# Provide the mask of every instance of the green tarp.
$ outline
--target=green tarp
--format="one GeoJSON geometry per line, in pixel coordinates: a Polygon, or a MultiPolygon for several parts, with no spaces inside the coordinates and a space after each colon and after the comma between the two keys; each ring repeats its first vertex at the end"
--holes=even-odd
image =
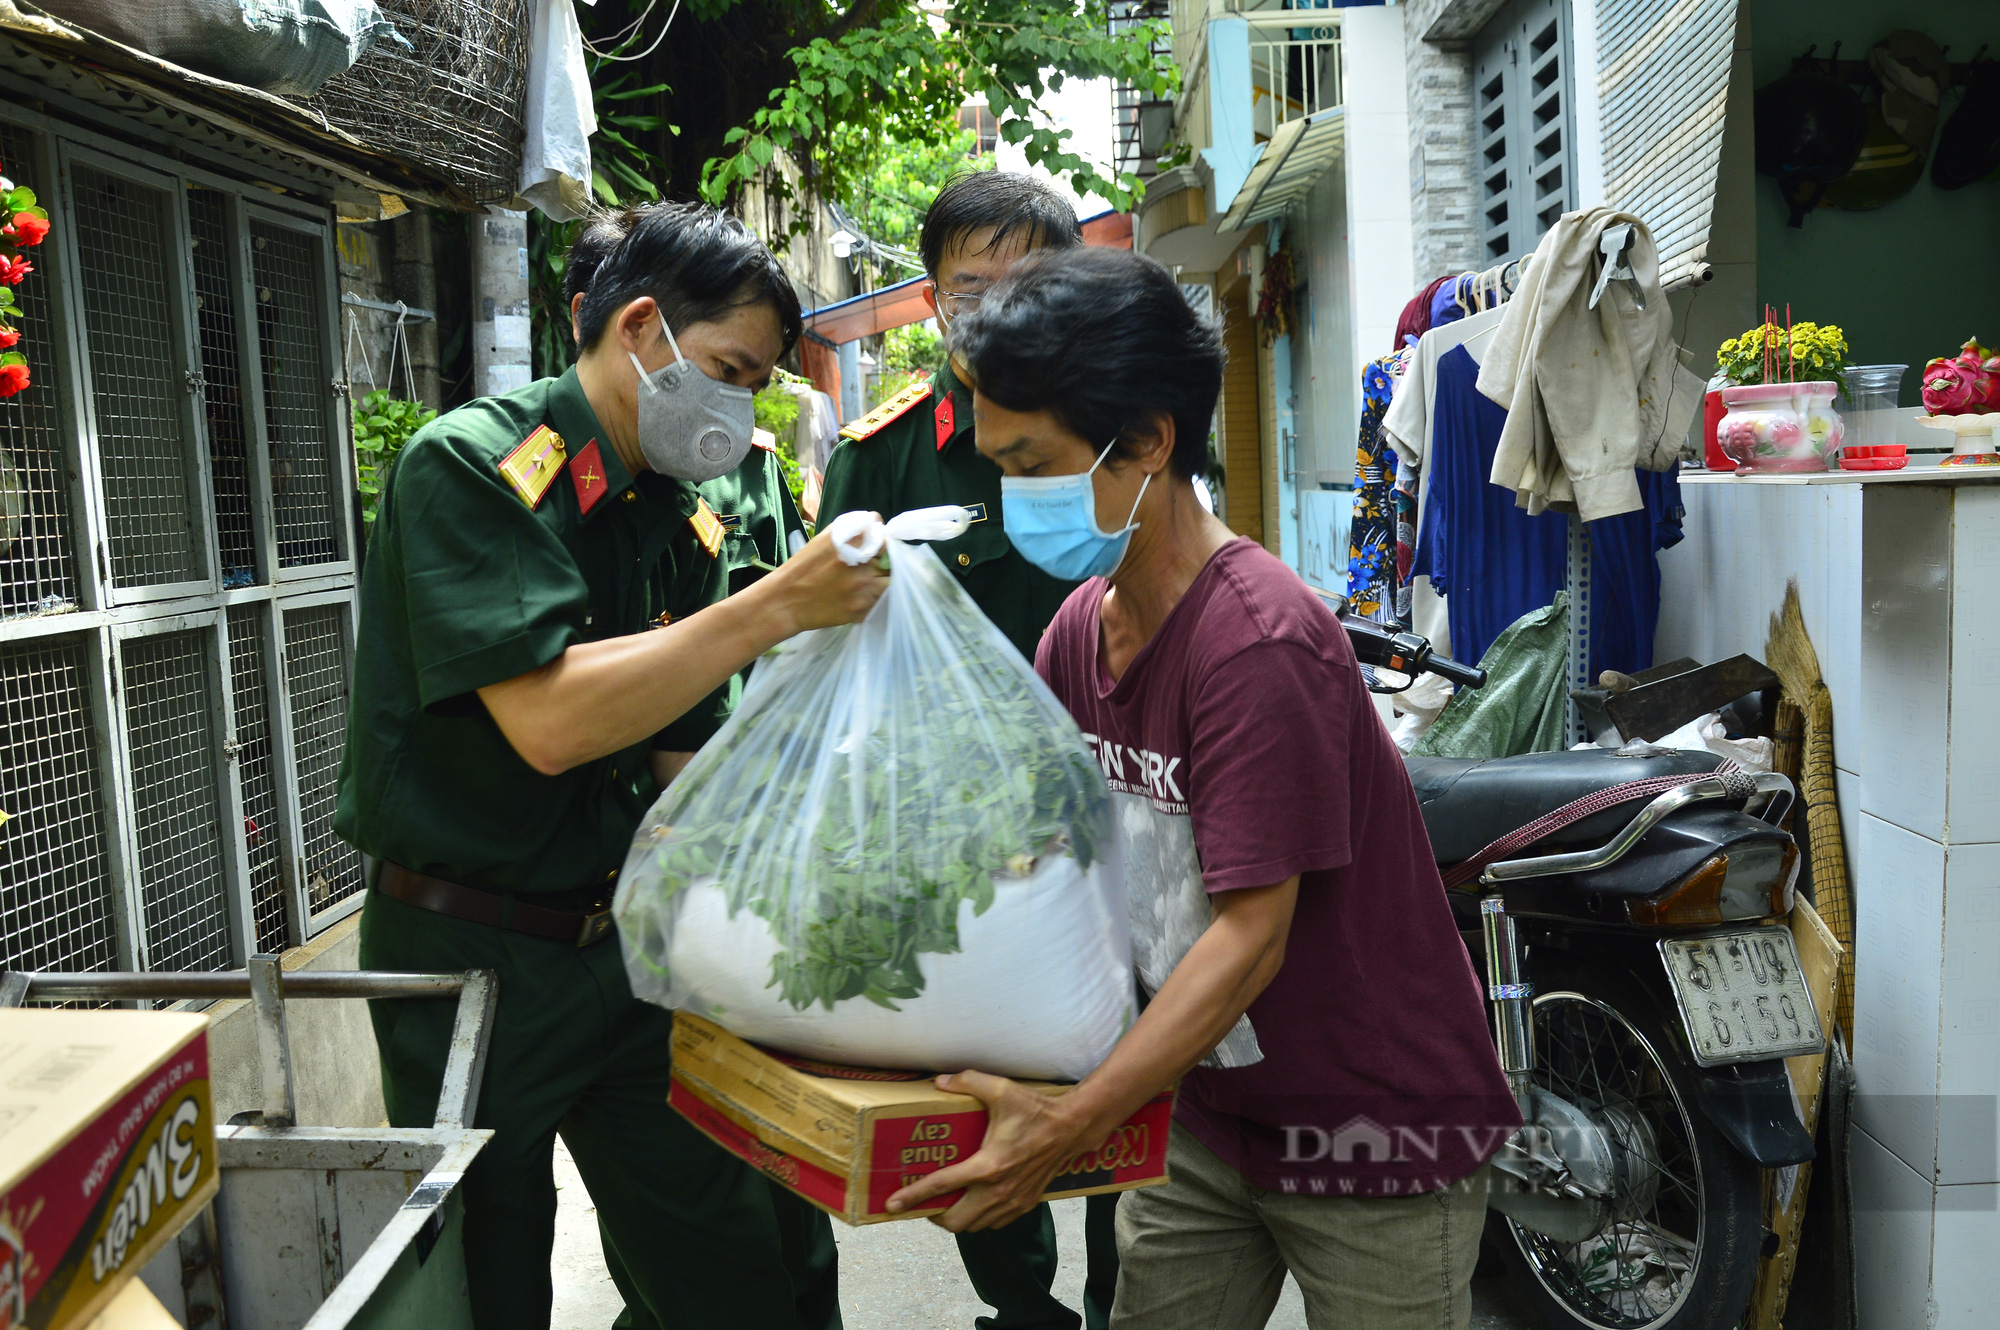
{"type": "Polygon", "coordinates": [[[1481,759],[1505,757],[1531,752],[1556,751],[1566,747],[1568,614],[1566,592],[1558,592],[1553,605],[1527,614],[1508,627],[1478,662],[1487,672],[1488,681],[1482,689],[1460,688],[1434,723],[1413,746],[1412,755],[1481,759]]]}

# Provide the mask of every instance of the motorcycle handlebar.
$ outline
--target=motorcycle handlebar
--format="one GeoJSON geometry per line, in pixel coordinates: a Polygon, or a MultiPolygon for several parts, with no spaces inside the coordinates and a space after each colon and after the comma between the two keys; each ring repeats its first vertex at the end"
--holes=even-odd
{"type": "Polygon", "coordinates": [[[1426,671],[1436,674],[1457,685],[1476,689],[1482,687],[1488,679],[1484,670],[1433,653],[1429,640],[1413,633],[1399,633],[1372,621],[1342,615],[1341,620],[1360,663],[1414,677],[1426,671]]]}
{"type": "Polygon", "coordinates": [[[1425,668],[1455,684],[1474,689],[1482,688],[1487,680],[1487,672],[1479,667],[1467,665],[1447,657],[1431,655],[1426,658],[1425,668]]]}

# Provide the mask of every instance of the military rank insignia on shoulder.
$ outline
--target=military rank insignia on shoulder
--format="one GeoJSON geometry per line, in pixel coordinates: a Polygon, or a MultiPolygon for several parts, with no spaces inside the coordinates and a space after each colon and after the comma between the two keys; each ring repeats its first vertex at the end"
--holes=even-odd
{"type": "Polygon", "coordinates": [[[857,441],[868,438],[901,417],[931,394],[932,386],[928,381],[913,383],[862,417],[843,427],[839,434],[842,439],[857,441]]]}
{"type": "Polygon", "coordinates": [[[719,556],[727,529],[723,523],[709,507],[704,499],[698,499],[697,510],[689,519],[689,523],[701,548],[713,559],[719,556]]]}
{"type": "Polygon", "coordinates": [[[519,445],[500,461],[499,469],[503,478],[529,508],[536,509],[567,461],[565,444],[560,435],[544,425],[538,427],[519,445]]]}

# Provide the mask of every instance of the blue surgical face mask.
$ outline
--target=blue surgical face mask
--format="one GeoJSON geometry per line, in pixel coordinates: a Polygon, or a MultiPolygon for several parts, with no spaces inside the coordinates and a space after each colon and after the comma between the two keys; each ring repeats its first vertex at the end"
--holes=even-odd
{"type": "Polygon", "coordinates": [[[1108,534],[1097,525],[1092,477],[1114,445],[1109,443],[1088,472],[1052,477],[1002,477],[1003,524],[1007,536],[1023,557],[1055,578],[1074,582],[1095,576],[1108,577],[1119,567],[1138,524],[1133,519],[1151,478],[1146,475],[1125,526],[1108,534]]]}

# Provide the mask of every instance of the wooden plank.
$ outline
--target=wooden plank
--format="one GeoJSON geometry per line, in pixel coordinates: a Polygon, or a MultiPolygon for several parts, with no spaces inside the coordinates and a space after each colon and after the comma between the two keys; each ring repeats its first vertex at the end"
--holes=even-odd
{"type": "MultiPolygon", "coordinates": [[[[1764,1172],[1764,1225],[1779,1238],[1776,1254],[1761,1260],[1752,1296],[1749,1324],[1755,1330],[1780,1330],[1798,1257],[1800,1231],[1804,1220],[1812,1167],[1811,1163],[1764,1172]]],[[[1835,990],[1844,949],[1807,901],[1798,900],[1790,923],[1804,976],[1826,1039],[1834,1038],[1835,990]]],[[[1807,1132],[1816,1132],[1828,1059],[1824,1053],[1787,1059],[1786,1066],[1807,1132]]]]}

